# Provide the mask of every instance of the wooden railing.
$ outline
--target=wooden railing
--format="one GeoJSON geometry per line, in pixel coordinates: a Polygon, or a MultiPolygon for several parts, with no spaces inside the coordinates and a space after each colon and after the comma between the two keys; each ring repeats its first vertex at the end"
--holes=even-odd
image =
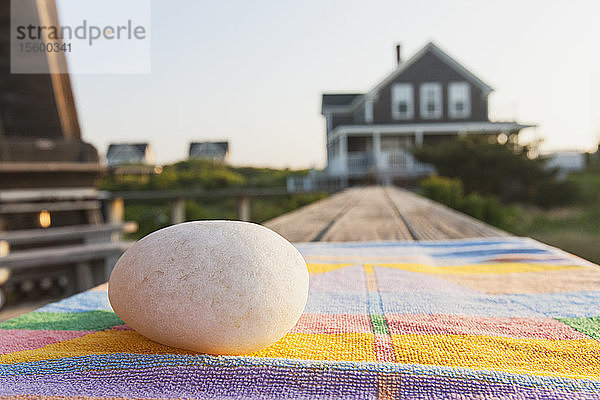
{"type": "Polygon", "coordinates": [[[101,198],[106,202],[107,220],[112,223],[121,223],[124,219],[124,209],[126,201],[154,200],[162,200],[167,201],[170,205],[171,224],[176,224],[186,221],[185,204],[185,200],[205,198],[213,199],[224,198],[233,198],[237,199],[238,211],[238,219],[242,221],[249,221],[251,218],[251,200],[258,197],[291,195],[296,194],[306,194],[327,192],[327,190],[309,188],[300,190],[288,191],[287,187],[274,187],[270,188],[246,188],[226,189],[204,190],[163,190],[141,191],[105,191],[101,192],[101,198]]]}

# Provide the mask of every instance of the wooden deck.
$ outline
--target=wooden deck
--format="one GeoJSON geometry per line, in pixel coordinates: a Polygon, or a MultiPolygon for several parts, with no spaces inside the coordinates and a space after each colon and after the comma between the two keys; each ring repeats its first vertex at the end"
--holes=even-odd
{"type": "Polygon", "coordinates": [[[509,234],[464,214],[405,190],[394,187],[364,187],[362,188],[351,188],[318,202],[309,205],[266,222],[263,224],[293,242],[400,240],[431,240],[509,236],[509,234]]]}
{"type": "MultiPolygon", "coordinates": [[[[268,221],[264,225],[274,230],[293,242],[330,241],[418,240],[427,240],[509,236],[509,234],[468,216],[405,190],[393,187],[365,187],[363,188],[351,188],[322,200],[268,221]]],[[[45,302],[23,304],[16,308],[5,309],[0,314],[0,321],[31,311],[43,305],[45,302]]]]}

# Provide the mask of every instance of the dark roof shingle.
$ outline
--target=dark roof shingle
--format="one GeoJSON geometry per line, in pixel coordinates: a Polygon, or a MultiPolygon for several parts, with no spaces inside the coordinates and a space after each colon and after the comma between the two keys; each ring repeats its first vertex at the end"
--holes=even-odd
{"type": "Polygon", "coordinates": [[[351,93],[353,94],[347,93],[349,94],[323,94],[322,101],[322,106],[345,106],[349,105],[358,97],[362,95],[361,93],[351,93]]]}

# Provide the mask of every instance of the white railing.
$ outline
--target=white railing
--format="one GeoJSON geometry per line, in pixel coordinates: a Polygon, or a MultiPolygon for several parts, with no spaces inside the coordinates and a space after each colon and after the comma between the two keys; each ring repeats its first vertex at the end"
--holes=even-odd
{"type": "Polygon", "coordinates": [[[420,162],[414,158],[414,157],[410,152],[404,151],[397,151],[393,152],[383,152],[382,155],[378,170],[382,172],[390,173],[393,175],[425,175],[433,172],[433,168],[431,165],[420,162]]]}
{"type": "Polygon", "coordinates": [[[365,152],[361,152],[359,153],[348,153],[347,158],[347,169],[349,173],[364,173],[375,170],[376,162],[375,158],[372,154],[365,152]]]}
{"type": "Polygon", "coordinates": [[[431,165],[422,163],[416,160],[410,152],[406,151],[384,151],[379,154],[379,157],[372,153],[364,152],[352,152],[347,154],[345,161],[341,156],[330,160],[329,169],[330,173],[337,175],[355,175],[381,173],[392,176],[415,176],[426,175],[434,171],[431,165]]]}

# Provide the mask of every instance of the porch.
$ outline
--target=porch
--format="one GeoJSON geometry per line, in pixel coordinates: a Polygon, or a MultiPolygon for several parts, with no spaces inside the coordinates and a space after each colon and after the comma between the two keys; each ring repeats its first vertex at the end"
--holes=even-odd
{"type": "Polygon", "coordinates": [[[331,151],[328,152],[328,175],[332,177],[342,177],[350,179],[364,177],[382,184],[390,184],[394,178],[415,178],[429,174],[433,171],[433,167],[416,160],[412,153],[412,149],[422,144],[422,136],[390,134],[384,135],[376,132],[370,135],[352,135],[342,136],[332,143],[331,151]]]}
{"type": "Polygon", "coordinates": [[[412,149],[454,139],[459,136],[470,134],[484,134],[493,138],[502,133],[508,136],[518,134],[519,130],[529,126],[512,123],[488,122],[443,123],[390,125],[365,125],[339,126],[329,133],[327,139],[327,175],[331,178],[346,181],[361,178],[381,184],[388,184],[397,179],[412,179],[427,175],[434,171],[432,166],[418,161],[413,156],[412,149]]]}

